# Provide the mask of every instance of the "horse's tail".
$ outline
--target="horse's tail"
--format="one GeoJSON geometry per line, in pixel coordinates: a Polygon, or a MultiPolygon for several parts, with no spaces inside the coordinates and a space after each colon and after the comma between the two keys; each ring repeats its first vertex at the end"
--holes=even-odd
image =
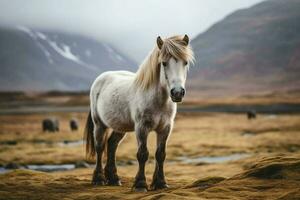
{"type": "Polygon", "coordinates": [[[95,155],[95,143],[93,133],[94,129],[94,125],[91,114],[91,111],[89,111],[84,132],[84,139],[86,142],[86,157],[89,158],[94,157],[95,155]]]}

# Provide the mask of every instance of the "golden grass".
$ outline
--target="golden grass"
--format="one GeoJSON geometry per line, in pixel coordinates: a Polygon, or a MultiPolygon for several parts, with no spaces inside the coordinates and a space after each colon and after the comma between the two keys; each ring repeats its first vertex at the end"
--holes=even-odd
{"type": "MultiPolygon", "coordinates": [[[[180,114],[177,118],[172,135],[169,140],[167,158],[173,160],[180,156],[216,156],[225,155],[233,153],[244,153],[289,152],[298,151],[300,148],[300,115],[280,115],[274,116],[262,115],[258,115],[257,120],[249,121],[244,115],[236,114],[180,114]],[[244,135],[243,133],[252,133],[252,136],[244,135]]],[[[39,114],[34,115],[0,116],[1,123],[0,140],[0,164],[4,164],[10,162],[16,162],[21,164],[38,163],[69,163],[85,159],[84,145],[74,146],[63,146],[58,144],[64,141],[74,141],[81,140],[86,114],[72,113],[70,114],[56,114],[60,120],[61,130],[59,133],[43,133],[41,129],[41,120],[47,116],[39,114]],[[76,132],[70,132],[68,125],[68,119],[75,116],[78,118],[80,123],[80,129],[76,132]],[[17,145],[4,145],[10,142],[17,142],[17,145]]],[[[135,160],[136,148],[135,134],[129,132],[118,149],[118,160],[135,160]]],[[[148,144],[151,153],[150,157],[152,160],[155,150],[155,134],[151,133],[148,144]]]]}
{"type": "MultiPolygon", "coordinates": [[[[249,121],[245,115],[235,114],[203,114],[181,114],[177,116],[173,132],[168,143],[167,160],[165,167],[166,177],[171,188],[166,190],[152,191],[145,194],[131,192],[131,188],[137,168],[137,164],[122,166],[117,167],[123,183],[123,187],[94,187],[90,185],[92,169],[78,169],[65,172],[44,173],[27,170],[16,170],[0,176],[0,199],[218,199],[222,198],[233,199],[291,199],[299,197],[299,166],[297,162],[300,158],[300,136],[299,131],[300,115],[259,115],[256,120],[249,121]],[[248,153],[250,157],[236,161],[216,164],[186,164],[176,161],[181,156],[197,157],[202,156],[217,156],[228,155],[233,153],[248,153]],[[264,177],[258,176],[264,168],[271,177],[264,177]],[[276,171],[278,164],[282,170],[276,171]],[[253,134],[242,134],[246,132],[253,134]],[[167,162],[172,160],[177,162],[167,162]]],[[[22,164],[48,164],[73,163],[84,159],[84,145],[74,146],[61,146],[58,142],[81,140],[86,113],[72,113],[66,114],[54,113],[50,115],[60,118],[61,129],[60,133],[43,133],[41,129],[41,120],[48,116],[44,114],[0,116],[0,164],[4,165],[11,162],[22,164]],[[80,128],[79,132],[70,132],[68,125],[68,120],[73,117],[79,118],[80,128]]],[[[117,160],[135,160],[136,144],[134,133],[129,133],[117,151],[117,160]]],[[[146,168],[146,174],[149,184],[154,170],[155,134],[151,133],[149,141],[150,158],[146,168]]]]}
{"type": "MultiPolygon", "coordinates": [[[[205,174],[195,176],[201,173],[201,166],[197,169],[185,166],[178,165],[172,169],[168,165],[167,172],[167,179],[172,188],[156,191],[150,191],[146,193],[136,193],[131,191],[134,173],[133,166],[125,167],[120,167],[119,173],[123,175],[121,175],[123,186],[119,187],[111,186],[91,186],[90,179],[92,173],[90,169],[79,169],[66,172],[48,173],[44,173],[27,170],[16,170],[0,176],[0,199],[101,199],[225,199],[298,199],[300,196],[299,189],[300,161],[300,153],[289,156],[285,155],[277,156],[272,156],[268,158],[255,158],[246,162],[253,165],[250,169],[236,171],[232,170],[230,165],[221,164],[217,167],[222,170],[231,171],[237,175],[226,178],[211,175],[210,170],[205,174]],[[192,169],[194,176],[185,177],[183,180],[176,172],[179,171],[183,172],[192,169]]],[[[154,167],[151,163],[149,167],[154,167]]],[[[146,175],[149,176],[149,170],[146,175]]]]}

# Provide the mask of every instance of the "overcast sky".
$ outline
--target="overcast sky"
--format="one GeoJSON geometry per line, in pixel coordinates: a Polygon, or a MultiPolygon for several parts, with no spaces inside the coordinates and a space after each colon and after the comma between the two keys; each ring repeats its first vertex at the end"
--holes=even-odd
{"type": "Polygon", "coordinates": [[[160,35],[164,37],[176,34],[187,34],[191,37],[194,37],[205,30],[218,21],[237,9],[246,8],[263,0],[0,0],[0,23],[16,26],[22,25],[46,29],[54,29],[84,34],[91,36],[97,39],[109,42],[137,61],[140,62],[155,44],[156,37],[160,35]]]}

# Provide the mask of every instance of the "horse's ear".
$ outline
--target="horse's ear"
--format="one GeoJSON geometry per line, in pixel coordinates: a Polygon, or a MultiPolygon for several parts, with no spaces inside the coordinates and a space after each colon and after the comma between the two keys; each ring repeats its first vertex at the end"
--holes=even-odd
{"type": "Polygon", "coordinates": [[[186,46],[187,45],[189,44],[189,37],[185,34],[183,38],[183,40],[186,46]]]}
{"type": "Polygon", "coordinates": [[[163,41],[159,35],[157,38],[157,45],[159,49],[161,49],[163,45],[163,41]]]}

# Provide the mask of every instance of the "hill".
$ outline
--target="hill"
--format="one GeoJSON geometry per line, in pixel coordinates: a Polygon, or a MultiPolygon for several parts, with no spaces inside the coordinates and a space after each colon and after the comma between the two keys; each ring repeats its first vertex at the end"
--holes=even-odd
{"type": "Polygon", "coordinates": [[[250,8],[236,11],[211,27],[205,32],[199,35],[192,40],[192,45],[195,52],[196,60],[196,67],[192,68],[190,85],[194,95],[202,94],[217,95],[222,95],[243,94],[292,90],[299,89],[300,81],[300,22],[300,1],[294,0],[269,0],[258,4],[250,8]]]}
{"type": "Polygon", "coordinates": [[[5,91],[41,91],[58,90],[69,91],[88,90],[95,77],[104,71],[111,70],[118,70],[123,69],[132,71],[136,69],[136,63],[109,44],[101,42],[79,35],[50,31],[37,30],[22,26],[14,28],[0,28],[0,90],[5,91]]]}

